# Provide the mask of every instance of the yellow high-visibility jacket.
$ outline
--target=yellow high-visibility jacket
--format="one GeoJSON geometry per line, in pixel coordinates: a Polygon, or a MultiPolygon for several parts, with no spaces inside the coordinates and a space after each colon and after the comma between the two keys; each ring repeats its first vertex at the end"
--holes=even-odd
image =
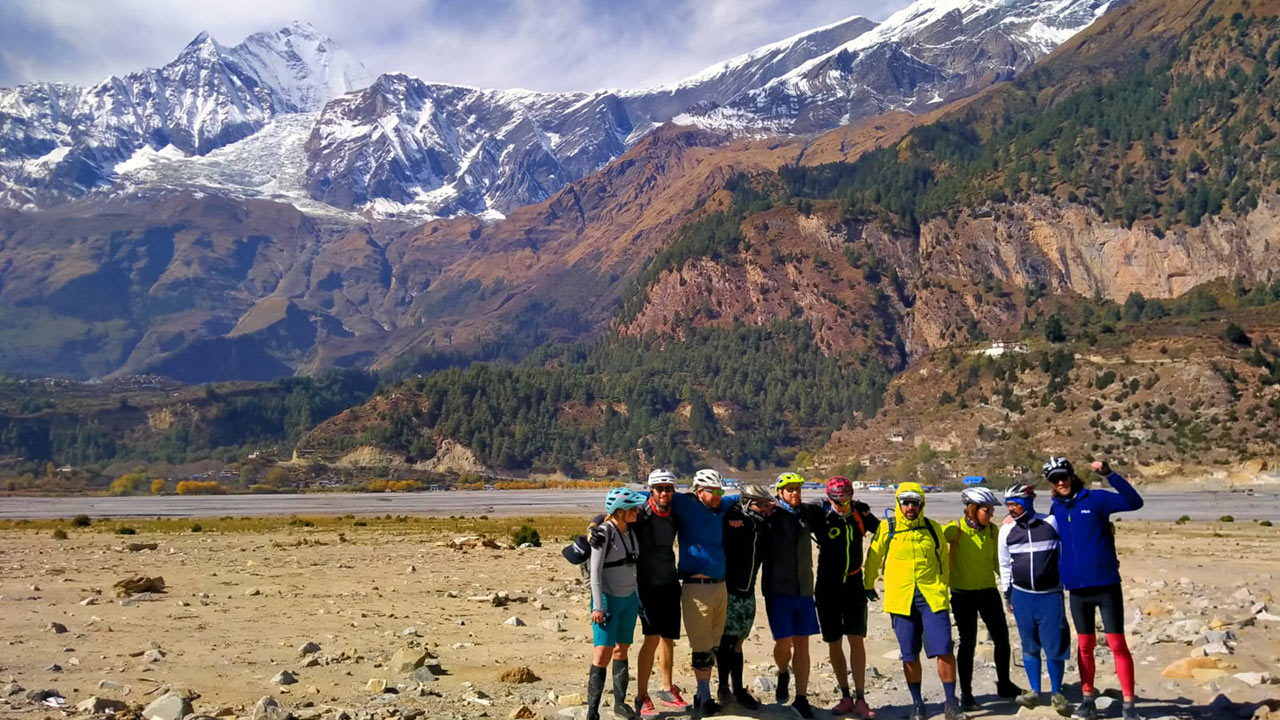
{"type": "MultiPolygon", "coordinates": [[[[881,522],[872,540],[864,566],[864,585],[866,589],[874,589],[877,577],[884,572],[884,610],[890,614],[909,615],[915,591],[919,590],[931,609],[936,612],[950,609],[949,599],[950,566],[948,545],[942,527],[936,522],[925,517],[923,506],[915,521],[909,521],[895,502],[893,528],[891,532],[890,522],[881,522]]],[[[921,485],[912,482],[900,484],[896,496],[912,489],[923,496],[921,485]]]]}
{"type": "Polygon", "coordinates": [[[998,529],[994,523],[982,528],[971,528],[965,518],[944,525],[945,539],[951,550],[951,564],[950,585],[951,589],[971,591],[996,588],[999,571],[997,557],[998,529]]]}

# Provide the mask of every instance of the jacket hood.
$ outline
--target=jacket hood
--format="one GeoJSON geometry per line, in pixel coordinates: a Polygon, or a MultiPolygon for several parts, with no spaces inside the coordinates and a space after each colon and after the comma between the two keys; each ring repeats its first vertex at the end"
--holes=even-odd
{"type": "Polygon", "coordinates": [[[913,482],[907,482],[900,484],[895,494],[894,512],[896,517],[896,522],[903,527],[924,522],[924,512],[927,502],[923,488],[919,483],[913,482]],[[907,519],[897,501],[904,492],[911,492],[913,491],[922,497],[921,511],[914,521],[907,519]]]}

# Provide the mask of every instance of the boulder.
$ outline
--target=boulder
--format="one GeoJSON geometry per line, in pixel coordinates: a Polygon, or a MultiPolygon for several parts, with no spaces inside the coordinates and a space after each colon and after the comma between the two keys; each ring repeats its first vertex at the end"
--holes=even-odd
{"type": "Polygon", "coordinates": [[[298,682],[296,676],[288,670],[282,670],[270,679],[272,683],[278,685],[290,685],[298,682]]]}
{"type": "Polygon", "coordinates": [[[1190,657],[1178,660],[1165,667],[1161,673],[1162,677],[1170,679],[1192,679],[1194,669],[1215,669],[1219,667],[1219,661],[1212,657],[1190,657]]]}
{"type": "Polygon", "coordinates": [[[522,619],[517,616],[513,616],[505,620],[503,624],[514,627],[523,627],[527,625],[522,619]]]}
{"type": "Polygon", "coordinates": [[[312,654],[321,651],[321,646],[314,642],[309,641],[299,647],[299,655],[305,655],[312,654]]]}
{"type": "Polygon", "coordinates": [[[139,576],[120,580],[113,585],[118,597],[127,597],[134,594],[149,592],[165,592],[166,588],[163,577],[154,577],[139,576]]]}
{"type": "Polygon", "coordinates": [[[76,707],[77,711],[83,714],[117,713],[127,709],[128,705],[122,701],[94,696],[93,696],[77,704],[76,707]]]}
{"type": "Polygon", "coordinates": [[[290,720],[293,716],[289,711],[280,706],[276,700],[269,696],[263,696],[255,705],[252,712],[251,720],[290,720]]]}
{"type": "Polygon", "coordinates": [[[190,701],[179,693],[169,692],[151,702],[142,712],[143,720],[180,720],[193,711],[190,701]]]}
{"type": "Polygon", "coordinates": [[[391,671],[401,674],[407,674],[422,666],[431,655],[427,650],[404,647],[395,652],[389,664],[391,671]]]}
{"type": "Polygon", "coordinates": [[[51,622],[47,625],[46,630],[55,634],[63,634],[68,632],[66,626],[57,622],[51,622]]]}
{"type": "Polygon", "coordinates": [[[539,717],[537,713],[527,705],[523,705],[523,704],[513,710],[508,716],[514,720],[532,720],[539,717]]]}
{"type": "Polygon", "coordinates": [[[498,676],[499,681],[505,683],[520,684],[537,682],[541,679],[529,668],[524,666],[517,666],[505,669],[498,676]]]}
{"type": "Polygon", "coordinates": [[[387,680],[382,678],[371,678],[366,684],[366,691],[374,693],[382,693],[386,691],[387,687],[387,680]]]}

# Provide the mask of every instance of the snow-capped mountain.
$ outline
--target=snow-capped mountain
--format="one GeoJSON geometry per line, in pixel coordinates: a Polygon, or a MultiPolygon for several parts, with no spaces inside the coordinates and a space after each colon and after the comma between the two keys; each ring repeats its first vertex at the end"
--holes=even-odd
{"type": "Polygon", "coordinates": [[[857,16],[782,40],[713,66],[673,85],[636,90],[556,93],[480,89],[422,81],[402,74],[386,74],[370,83],[361,65],[309,25],[297,23],[228,48],[202,33],[167,66],[108,79],[88,89],[43,82],[0,91],[0,206],[45,207],[92,190],[162,186],[198,187],[239,196],[282,199],[302,207],[418,217],[462,212],[500,214],[541,200],[612,161],[659,124],[670,121],[744,133],[811,133],[893,109],[921,112],[1014,76],[1122,0],[919,0],[879,25],[857,16]]]}
{"type": "Polygon", "coordinates": [[[41,82],[0,91],[0,200],[9,205],[43,205],[80,194],[113,180],[114,167],[141,149],[159,150],[168,147],[185,155],[201,155],[254,134],[277,115],[318,110],[332,97],[366,85],[370,78],[360,63],[307,23],[295,23],[276,32],[254,34],[238,45],[228,48],[202,32],[168,65],[107,79],[89,88],[41,82]]]}
{"type": "Polygon", "coordinates": [[[918,112],[973,93],[992,84],[1011,79],[1123,0],[921,0],[889,17],[882,25],[716,108],[681,118],[701,126],[763,128],[786,133],[822,130],[892,110],[918,112]]]}

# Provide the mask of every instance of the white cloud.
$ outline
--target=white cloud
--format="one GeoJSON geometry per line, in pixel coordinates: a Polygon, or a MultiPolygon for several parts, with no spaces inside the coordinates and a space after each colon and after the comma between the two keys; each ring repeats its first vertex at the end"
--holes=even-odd
{"type": "Polygon", "coordinates": [[[0,35],[0,86],[39,79],[90,84],[106,76],[166,63],[196,34],[206,30],[223,44],[235,44],[252,32],[276,29],[293,20],[307,20],[359,58],[373,74],[397,70],[428,80],[489,87],[522,87],[555,90],[639,87],[676,80],[734,55],[801,31],[861,13],[876,20],[907,4],[907,0],[569,0],[330,0],[221,0],[217,3],[176,3],[166,0],[0,0],[0,35]]]}

